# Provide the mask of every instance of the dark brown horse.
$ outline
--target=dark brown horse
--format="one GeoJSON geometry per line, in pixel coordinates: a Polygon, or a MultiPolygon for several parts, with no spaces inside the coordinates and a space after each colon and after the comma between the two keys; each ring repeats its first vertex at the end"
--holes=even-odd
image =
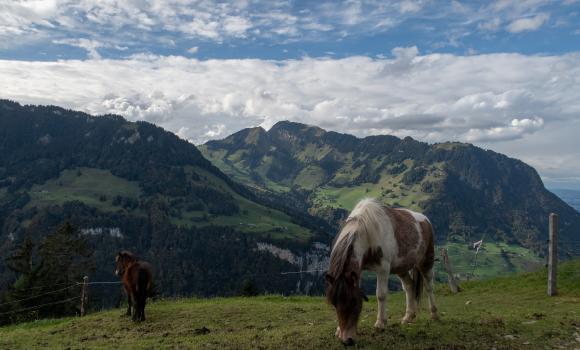
{"type": "Polygon", "coordinates": [[[151,291],[153,281],[152,266],[148,263],[140,260],[132,253],[128,251],[120,251],[115,258],[116,264],[115,274],[121,277],[124,289],[128,298],[128,304],[127,315],[132,317],[133,321],[144,321],[145,317],[144,308],[145,310],[146,300],[151,291]]]}
{"type": "Polygon", "coordinates": [[[406,313],[401,323],[411,323],[416,316],[418,302],[424,286],[429,297],[431,316],[434,320],[439,318],[435,301],[433,287],[434,241],[432,224],[424,215],[404,209],[396,209],[385,206],[372,199],[364,199],[358,203],[351,213],[336,240],[331,253],[329,269],[326,275],[326,295],[328,302],[334,306],[337,313],[338,325],[336,334],[345,345],[352,345],[356,336],[358,319],[362,309],[362,302],[365,297],[361,288],[362,270],[375,271],[377,276],[376,294],[378,305],[376,328],[383,329],[387,320],[385,308],[389,274],[395,274],[401,279],[406,295],[406,313]]]}

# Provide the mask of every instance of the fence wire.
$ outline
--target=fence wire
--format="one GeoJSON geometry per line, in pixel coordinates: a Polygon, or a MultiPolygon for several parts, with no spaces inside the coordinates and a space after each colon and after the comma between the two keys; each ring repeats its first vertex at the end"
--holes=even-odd
{"type": "Polygon", "coordinates": [[[80,296],[76,296],[78,297],[74,297],[59,301],[48,303],[43,304],[21,309],[14,310],[6,312],[0,313],[0,316],[15,313],[26,311],[28,311],[46,306],[60,304],[72,301],[81,298],[80,296]]]}
{"type": "Polygon", "coordinates": [[[74,287],[78,287],[75,285],[71,285],[73,286],[66,287],[61,289],[55,290],[40,294],[30,297],[22,299],[12,301],[3,303],[1,304],[0,305],[1,306],[18,303],[24,301],[26,301],[38,298],[44,296],[56,293],[70,289],[74,287]]]}

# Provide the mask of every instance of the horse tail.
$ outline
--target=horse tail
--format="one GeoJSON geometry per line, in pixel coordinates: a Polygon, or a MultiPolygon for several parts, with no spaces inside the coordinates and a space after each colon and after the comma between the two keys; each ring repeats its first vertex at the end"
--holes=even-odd
{"type": "Polygon", "coordinates": [[[137,289],[139,296],[147,296],[147,292],[148,288],[149,280],[147,272],[145,269],[141,268],[139,271],[138,276],[137,289]]]}
{"type": "Polygon", "coordinates": [[[417,267],[415,266],[412,271],[412,279],[413,279],[415,295],[414,295],[417,305],[419,305],[423,292],[423,277],[421,273],[417,267]]]}

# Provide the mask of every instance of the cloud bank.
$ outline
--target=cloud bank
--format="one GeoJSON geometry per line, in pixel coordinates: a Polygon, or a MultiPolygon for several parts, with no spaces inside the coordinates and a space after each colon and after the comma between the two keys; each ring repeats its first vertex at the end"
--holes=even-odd
{"type": "MultiPolygon", "coordinates": [[[[499,150],[508,149],[511,155],[545,160],[535,162],[540,169],[555,166],[536,154],[511,148],[515,141],[528,139],[540,134],[547,128],[551,130],[580,129],[576,121],[580,116],[580,54],[568,54],[560,56],[529,56],[518,54],[497,54],[462,56],[447,54],[420,55],[415,47],[394,49],[392,58],[377,59],[361,56],[338,59],[325,58],[276,61],[254,59],[238,60],[200,60],[178,56],[137,55],[123,60],[97,59],[42,62],[0,61],[0,90],[3,97],[27,103],[55,104],[96,114],[113,113],[122,115],[131,120],[145,120],[162,126],[195,143],[223,137],[244,127],[260,125],[266,128],[281,120],[293,120],[362,136],[373,134],[409,135],[421,140],[433,142],[456,140],[471,142],[499,150]]],[[[557,153],[573,158],[580,165],[580,155],[573,153],[580,145],[577,137],[570,136],[569,144],[557,153]]]]}

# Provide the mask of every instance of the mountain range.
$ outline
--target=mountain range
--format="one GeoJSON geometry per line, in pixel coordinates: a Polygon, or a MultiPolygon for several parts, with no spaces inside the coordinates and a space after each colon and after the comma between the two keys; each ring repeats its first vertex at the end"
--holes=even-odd
{"type": "Polygon", "coordinates": [[[259,191],[298,198],[305,204],[310,214],[323,218],[330,224],[336,226],[357,201],[366,196],[376,197],[386,204],[405,207],[426,213],[434,224],[438,243],[476,241],[483,237],[491,241],[520,245],[542,254],[545,250],[549,213],[554,212],[560,215],[560,236],[562,241],[576,240],[580,219],[580,213],[545,188],[539,175],[533,168],[519,160],[469,144],[454,142],[428,144],[408,137],[401,139],[387,134],[360,138],[298,123],[284,121],[276,124],[268,131],[259,127],[242,130],[222,140],[209,141],[200,148],[204,155],[233,179],[248,184],[259,191]]]}
{"type": "MultiPolygon", "coordinates": [[[[238,293],[246,276],[265,275],[280,271],[293,271],[301,268],[295,257],[288,258],[289,250],[308,251],[314,242],[330,242],[329,229],[325,222],[281,203],[271,203],[256,196],[244,186],[235,182],[204,158],[195,146],[160,128],[145,122],[129,122],[119,116],[107,115],[97,117],[53,106],[25,106],[4,99],[0,103],[0,256],[6,257],[27,235],[38,242],[66,220],[72,223],[93,245],[97,271],[91,278],[103,281],[114,279],[112,266],[114,257],[120,249],[130,249],[156,266],[157,283],[163,296],[191,294],[210,295],[238,293]],[[285,251],[275,250],[271,244],[285,246],[285,251]]],[[[279,292],[295,290],[298,277],[275,280],[263,278],[255,281],[260,289],[279,292]]],[[[1,259],[0,264],[0,286],[7,286],[14,277],[1,259]]]]}
{"type": "MultiPolygon", "coordinates": [[[[574,255],[578,245],[574,238],[580,223],[580,214],[546,189],[535,170],[519,160],[463,143],[430,144],[386,135],[361,138],[292,122],[280,122],[267,131],[261,128],[244,129],[222,140],[211,141],[198,147],[154,125],[144,122],[130,122],[116,115],[94,116],[53,106],[22,105],[14,101],[0,100],[0,256],[7,256],[28,236],[38,243],[65,221],[70,222],[93,247],[96,272],[90,276],[95,281],[112,281],[113,259],[118,250],[130,249],[155,266],[159,293],[163,295],[236,295],[249,280],[260,291],[283,293],[321,293],[322,287],[321,274],[278,274],[306,270],[324,271],[332,240],[345,216],[359,199],[371,195],[392,206],[402,206],[425,212],[434,223],[438,245],[466,245],[483,237],[492,242],[524,247],[540,256],[545,252],[548,213],[559,213],[563,257],[574,255]]],[[[0,265],[0,290],[11,284],[15,277],[1,260],[0,265]]],[[[106,289],[92,291],[93,297],[104,305],[111,305],[111,295],[121,295],[106,289]]]]}

